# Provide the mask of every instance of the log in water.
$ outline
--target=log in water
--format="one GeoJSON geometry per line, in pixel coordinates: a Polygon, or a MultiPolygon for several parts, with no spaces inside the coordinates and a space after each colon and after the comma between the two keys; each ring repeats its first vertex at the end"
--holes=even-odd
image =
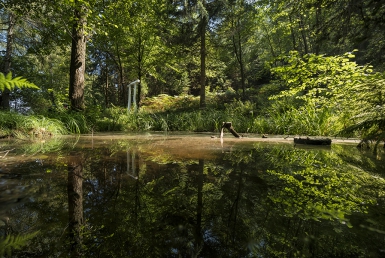
{"type": "Polygon", "coordinates": [[[312,138],[308,137],[304,138],[298,137],[300,138],[294,138],[294,143],[297,144],[301,144],[318,145],[331,145],[332,140],[329,138],[312,138]]]}

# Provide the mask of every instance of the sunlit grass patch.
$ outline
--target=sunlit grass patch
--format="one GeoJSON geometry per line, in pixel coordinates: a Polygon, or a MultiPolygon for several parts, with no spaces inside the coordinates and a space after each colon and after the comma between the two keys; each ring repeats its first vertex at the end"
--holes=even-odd
{"type": "Polygon", "coordinates": [[[12,112],[0,112],[0,133],[2,137],[11,136],[18,138],[50,137],[48,136],[67,134],[68,132],[64,124],[60,121],[56,119],[49,118],[42,116],[33,116],[31,115],[27,116],[12,112]]]}

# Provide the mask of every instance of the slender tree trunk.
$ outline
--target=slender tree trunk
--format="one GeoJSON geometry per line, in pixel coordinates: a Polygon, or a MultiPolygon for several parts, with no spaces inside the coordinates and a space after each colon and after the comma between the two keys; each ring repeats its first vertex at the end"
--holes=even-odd
{"type": "MultiPolygon", "coordinates": [[[[200,94],[200,108],[204,108],[206,105],[205,95],[206,77],[206,29],[208,22],[208,17],[202,13],[201,22],[200,32],[201,46],[200,52],[201,58],[200,85],[201,83],[200,94]]],[[[203,7],[207,6],[206,5],[206,1],[204,0],[202,2],[203,7]]]]}
{"type": "Polygon", "coordinates": [[[117,61],[119,71],[119,87],[121,90],[119,103],[123,106],[127,106],[128,101],[127,92],[128,91],[125,80],[124,73],[124,67],[120,53],[121,52],[118,45],[116,45],[117,61]]]}
{"type": "Polygon", "coordinates": [[[239,62],[241,74],[241,84],[243,96],[243,100],[244,99],[246,98],[245,87],[246,87],[245,82],[245,72],[243,56],[242,51],[242,45],[239,38],[239,43],[238,41],[239,47],[239,55],[240,59],[239,62]]]}
{"type": "Polygon", "coordinates": [[[105,99],[105,106],[108,107],[109,107],[108,93],[109,91],[109,75],[108,68],[106,65],[105,70],[105,74],[106,78],[105,83],[105,87],[104,91],[105,97],[104,95],[105,99]]]}
{"type": "Polygon", "coordinates": [[[320,51],[320,45],[321,43],[320,38],[320,34],[322,34],[322,28],[321,30],[322,24],[321,20],[322,18],[322,2],[320,1],[316,1],[315,6],[316,12],[315,16],[317,18],[315,19],[316,23],[315,24],[315,28],[316,40],[314,44],[314,53],[317,55],[319,55],[320,51]]]}
{"type": "MultiPolygon", "coordinates": [[[[15,22],[16,19],[14,14],[10,11],[8,18],[7,38],[6,47],[6,51],[4,61],[3,73],[6,75],[10,72],[11,72],[11,66],[13,47],[14,33],[13,35],[14,30],[15,22]]],[[[1,108],[5,110],[9,110],[10,108],[10,90],[5,88],[0,97],[1,108]]]]}
{"type": "Polygon", "coordinates": [[[245,98],[245,76],[244,65],[242,49],[241,35],[241,31],[239,19],[238,20],[235,26],[233,22],[233,28],[235,31],[232,38],[233,40],[233,46],[235,55],[240,68],[241,78],[241,85],[243,94],[243,98],[245,98]],[[237,37],[234,35],[237,34],[237,37]]]}
{"type": "Polygon", "coordinates": [[[290,27],[291,35],[292,39],[293,49],[298,51],[296,39],[294,30],[292,26],[293,22],[291,17],[289,14],[290,27]]]}
{"type": "MultiPolygon", "coordinates": [[[[265,36],[267,40],[272,58],[273,56],[275,60],[277,56],[277,55],[275,51],[273,42],[272,38],[270,34],[269,28],[266,27],[266,25],[262,24],[262,27],[265,33],[265,36]]],[[[275,65],[277,65],[277,61],[275,61],[275,65]]]]}
{"type": "Polygon", "coordinates": [[[75,0],[74,21],[72,35],[71,61],[70,66],[70,78],[69,93],[69,97],[71,104],[71,109],[76,110],[84,110],[85,106],[84,101],[85,75],[85,67],[86,45],[86,37],[84,32],[87,19],[86,16],[86,7],[81,3],[77,0],[75,0]]]}
{"type": "MultiPolygon", "coordinates": [[[[142,80],[143,66],[143,62],[145,47],[144,43],[142,40],[142,35],[139,35],[138,42],[138,47],[137,66],[137,74],[138,78],[136,79],[142,80]]],[[[141,87],[141,83],[140,82],[137,86],[137,91],[136,100],[138,110],[140,106],[141,97],[141,93],[142,89],[141,87]]]]}
{"type": "Polygon", "coordinates": [[[299,28],[300,26],[301,35],[304,47],[304,54],[308,54],[309,53],[309,49],[306,35],[305,31],[305,27],[303,19],[303,17],[304,16],[300,15],[299,28]]]}

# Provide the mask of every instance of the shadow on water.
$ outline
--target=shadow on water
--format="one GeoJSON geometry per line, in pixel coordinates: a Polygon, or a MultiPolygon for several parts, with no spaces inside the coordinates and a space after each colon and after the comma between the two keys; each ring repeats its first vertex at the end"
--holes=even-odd
{"type": "Polygon", "coordinates": [[[244,257],[385,257],[385,209],[384,153],[364,153],[351,144],[334,144],[328,148],[313,148],[294,146],[291,141],[276,139],[213,137],[207,134],[184,135],[144,134],[140,135],[106,135],[56,138],[51,141],[30,144],[8,141],[0,141],[0,151],[12,150],[0,159],[0,256],[11,255],[16,257],[244,257]]]}

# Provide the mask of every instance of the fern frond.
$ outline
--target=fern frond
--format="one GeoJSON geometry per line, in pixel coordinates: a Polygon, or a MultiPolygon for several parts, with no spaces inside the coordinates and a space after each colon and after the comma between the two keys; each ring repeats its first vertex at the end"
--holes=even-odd
{"type": "Polygon", "coordinates": [[[20,88],[26,88],[39,89],[39,87],[34,84],[35,83],[30,82],[26,79],[21,77],[16,77],[12,79],[12,74],[10,71],[6,76],[2,73],[0,73],[0,91],[4,91],[5,89],[12,90],[17,87],[20,88]]]}
{"type": "Polygon", "coordinates": [[[32,233],[23,235],[9,235],[3,238],[0,238],[0,256],[2,257],[6,254],[7,256],[11,256],[12,250],[18,250],[20,249],[27,244],[27,242],[36,236],[39,232],[40,231],[37,231],[32,233]]]}
{"type": "Polygon", "coordinates": [[[5,77],[6,80],[12,80],[12,74],[10,71],[5,77]]]}

